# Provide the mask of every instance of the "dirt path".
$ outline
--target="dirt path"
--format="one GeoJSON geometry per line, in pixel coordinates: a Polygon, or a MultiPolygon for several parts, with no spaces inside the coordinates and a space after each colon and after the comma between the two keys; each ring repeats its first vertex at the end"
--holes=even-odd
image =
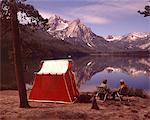
{"type": "Polygon", "coordinates": [[[0,91],[0,119],[3,120],[54,120],[63,120],[61,119],[68,120],[96,120],[146,120],[150,120],[150,99],[145,99],[137,97],[129,97],[130,102],[124,101],[119,101],[107,100],[107,101],[103,103],[102,101],[97,101],[100,108],[100,110],[91,110],[91,104],[89,103],[84,103],[66,104],[46,103],[29,102],[29,104],[33,107],[29,109],[27,109],[19,108],[18,97],[18,92],[16,91],[12,91],[8,90],[6,91],[0,91]]]}

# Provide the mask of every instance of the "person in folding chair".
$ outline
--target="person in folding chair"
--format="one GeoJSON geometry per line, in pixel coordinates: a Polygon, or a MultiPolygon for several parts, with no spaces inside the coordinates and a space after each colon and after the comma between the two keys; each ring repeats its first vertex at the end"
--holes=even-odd
{"type": "Polygon", "coordinates": [[[106,79],[101,82],[103,83],[99,83],[101,84],[97,87],[97,92],[96,96],[100,98],[101,100],[105,101],[106,100],[108,95],[110,91],[107,86],[107,80],[106,79]]]}
{"type": "Polygon", "coordinates": [[[112,93],[112,94],[114,101],[116,96],[120,98],[119,99],[121,102],[123,100],[123,96],[127,96],[128,98],[128,90],[129,92],[128,88],[123,79],[121,79],[120,82],[120,87],[112,93]]]}

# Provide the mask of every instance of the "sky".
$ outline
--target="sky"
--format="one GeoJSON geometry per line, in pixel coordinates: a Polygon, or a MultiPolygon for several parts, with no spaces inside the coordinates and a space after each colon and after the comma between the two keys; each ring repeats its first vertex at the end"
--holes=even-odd
{"type": "Polygon", "coordinates": [[[39,12],[44,18],[48,18],[54,14],[59,16],[64,19],[69,20],[74,20],[79,18],[83,24],[84,24],[88,27],[90,27],[92,31],[98,35],[104,36],[111,35],[123,35],[127,34],[131,32],[150,32],[150,17],[144,17],[138,13],[136,12],[139,10],[144,10],[144,6],[146,5],[150,5],[150,0],[27,0],[27,2],[33,5],[39,12]]]}

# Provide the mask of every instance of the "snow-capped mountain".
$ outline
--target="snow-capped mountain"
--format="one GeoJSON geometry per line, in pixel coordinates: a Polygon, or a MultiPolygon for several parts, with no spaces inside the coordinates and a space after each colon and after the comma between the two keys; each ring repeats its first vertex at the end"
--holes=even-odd
{"type": "Polygon", "coordinates": [[[120,36],[122,35],[109,35],[106,37],[104,38],[108,41],[119,41],[123,39],[125,40],[123,41],[128,41],[129,42],[138,40],[136,39],[141,39],[145,38],[150,37],[150,33],[148,32],[132,32],[134,33],[130,33],[126,35],[120,36]]]}
{"type": "Polygon", "coordinates": [[[68,27],[68,22],[67,24],[68,21],[62,19],[58,16],[54,15],[50,17],[48,21],[48,30],[46,31],[50,32],[59,31],[63,30],[68,27]]]}
{"type": "Polygon", "coordinates": [[[54,15],[50,17],[48,21],[48,27],[49,27],[47,31],[52,34],[59,38],[63,39],[62,40],[70,38],[70,39],[72,38],[76,40],[76,42],[80,42],[83,41],[90,47],[94,47],[94,45],[91,41],[96,35],[89,29],[91,28],[87,28],[84,24],[81,23],[79,19],[74,20],[72,21],[68,21],[60,18],[59,16],[54,15]]]}
{"type": "Polygon", "coordinates": [[[135,32],[131,33],[129,33],[129,34],[122,37],[129,41],[134,41],[135,40],[136,42],[137,39],[141,39],[145,38],[150,37],[150,33],[146,32],[135,32]]]}
{"type": "Polygon", "coordinates": [[[133,51],[140,50],[150,50],[150,32],[132,32],[134,33],[130,33],[126,35],[120,36],[113,35],[109,35],[106,37],[104,38],[111,43],[115,46],[116,46],[121,49],[126,51],[127,50],[135,50],[133,51]]]}
{"type": "Polygon", "coordinates": [[[112,35],[108,35],[108,36],[104,38],[108,41],[118,41],[122,39],[123,37],[124,36],[112,35]]]}
{"type": "Polygon", "coordinates": [[[150,32],[134,32],[132,33],[127,34],[129,35],[123,36],[123,37],[120,41],[120,43],[126,45],[126,48],[127,46],[129,50],[130,48],[133,49],[137,50],[135,49],[137,49],[141,50],[139,49],[144,50],[150,50],[150,32]],[[124,43],[121,43],[122,42],[124,43]]]}
{"type": "Polygon", "coordinates": [[[104,38],[93,33],[92,30],[81,22],[80,19],[73,20],[71,21],[65,20],[56,15],[54,15],[49,18],[47,26],[47,32],[52,35],[63,40],[72,44],[76,46],[85,47],[95,51],[102,52],[107,52],[112,51],[110,52],[119,51],[131,51],[150,50],[150,33],[142,32],[136,32],[130,33],[126,35],[121,36],[113,35],[107,35],[109,36],[104,38]]]}
{"type": "Polygon", "coordinates": [[[66,40],[67,42],[77,45],[81,45],[85,47],[91,48],[92,49],[97,47],[97,44],[101,44],[101,43],[105,44],[105,42],[108,42],[102,37],[98,36],[92,32],[90,28],[89,28],[83,24],[81,23],[80,19],[77,19],[72,21],[68,21],[61,18],[58,16],[54,15],[50,17],[48,21],[48,28],[47,30],[48,32],[56,37],[63,39],[61,40],[66,40]]]}

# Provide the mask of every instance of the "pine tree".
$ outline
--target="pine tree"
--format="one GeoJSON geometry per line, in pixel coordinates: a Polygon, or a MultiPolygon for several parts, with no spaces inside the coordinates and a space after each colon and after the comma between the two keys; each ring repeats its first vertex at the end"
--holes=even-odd
{"type": "Polygon", "coordinates": [[[15,0],[10,0],[10,15],[12,30],[12,36],[13,44],[14,58],[15,72],[16,76],[16,80],[19,93],[20,101],[20,107],[23,108],[28,108],[30,107],[28,103],[26,90],[25,85],[23,73],[22,61],[21,58],[22,58],[21,55],[21,43],[19,35],[19,29],[17,17],[17,13],[16,4],[15,0]]]}
{"type": "Polygon", "coordinates": [[[147,17],[150,16],[150,6],[148,5],[145,6],[145,11],[142,11],[138,10],[138,14],[139,13],[143,15],[145,16],[143,17],[147,17]]]}

